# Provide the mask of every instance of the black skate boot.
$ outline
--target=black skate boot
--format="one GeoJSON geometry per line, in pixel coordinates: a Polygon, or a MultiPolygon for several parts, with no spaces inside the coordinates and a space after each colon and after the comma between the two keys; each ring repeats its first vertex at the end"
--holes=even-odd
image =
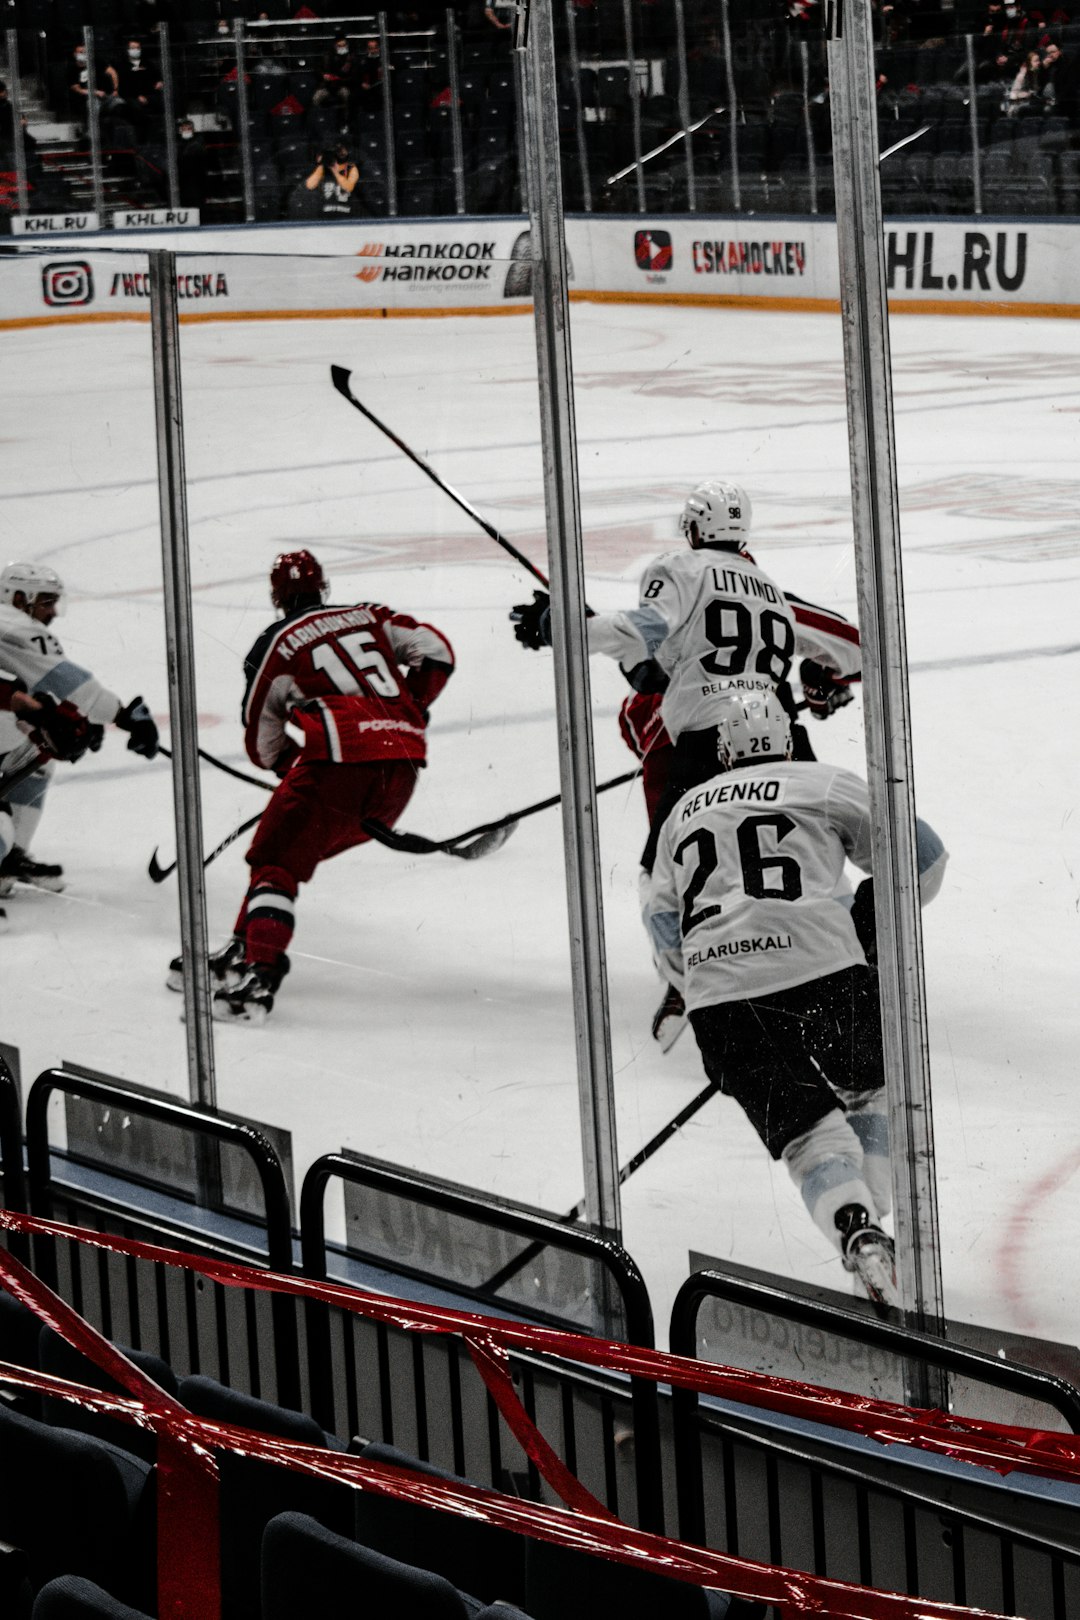
{"type": "Polygon", "coordinates": [[[664,1053],[668,1052],[685,1029],[687,1021],[684,999],[678,990],[672,986],[668,988],[666,993],[654,1016],[652,1023],[652,1035],[664,1053]]]}
{"type": "Polygon", "coordinates": [[[37,887],[52,892],[61,892],[65,886],[62,867],[57,864],[49,864],[36,861],[18,846],[14,846],[0,864],[0,895],[10,894],[16,883],[37,887]]]}
{"type": "MultiPolygon", "coordinates": [[[[239,981],[244,969],[245,944],[242,938],[234,934],[227,943],[207,956],[212,992],[222,988],[230,988],[239,981]]],[[[166,986],[171,990],[183,993],[183,959],[178,954],[170,963],[166,986]]]]}
{"type": "Polygon", "coordinates": [[[900,1306],[895,1267],[894,1241],[875,1223],[862,1205],[850,1204],[843,1207],[836,1213],[835,1224],[841,1236],[844,1267],[854,1275],[879,1315],[886,1316],[888,1309],[900,1306]]]}
{"type": "Polygon", "coordinates": [[[241,978],[230,988],[219,989],[213,996],[211,1007],[213,1019],[220,1021],[245,1021],[258,1024],[263,1024],[274,1006],[274,998],[290,966],[287,955],[273,965],[243,963],[241,978]]]}

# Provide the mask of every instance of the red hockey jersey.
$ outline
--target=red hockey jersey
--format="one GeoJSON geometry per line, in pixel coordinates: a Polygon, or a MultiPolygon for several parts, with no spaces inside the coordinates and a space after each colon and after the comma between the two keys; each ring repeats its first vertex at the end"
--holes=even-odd
{"type": "Polygon", "coordinates": [[[247,683],[243,707],[246,749],[252,762],[267,769],[277,767],[292,751],[286,720],[303,729],[305,760],[358,764],[395,758],[425,761],[427,710],[452,673],[455,659],[449,641],[432,627],[380,604],[363,603],[345,607],[327,606],[304,609],[272,624],[257,640],[245,663],[247,683]]]}

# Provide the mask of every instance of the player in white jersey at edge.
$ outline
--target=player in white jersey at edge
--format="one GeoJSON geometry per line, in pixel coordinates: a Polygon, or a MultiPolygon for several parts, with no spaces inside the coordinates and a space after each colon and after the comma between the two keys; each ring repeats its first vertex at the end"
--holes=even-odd
{"type": "MultiPolygon", "coordinates": [[[[839,614],[782,591],[746,551],[753,510],[743,487],[720,477],[697,485],[686,500],[679,524],[689,548],[667,552],[653,561],[642,575],[637,608],[593,616],[587,623],[589,649],[615,658],[637,693],[659,693],[662,723],[653,736],[671,744],[666,786],[654,793],[649,835],[641,860],[646,872],[652,868],[657,836],[671,808],[685,790],[716,773],[716,723],[726,700],[739,692],[777,690],[789,716],[798,712],[788,684],[795,653],[802,655],[800,673],[807,709],[821,720],[852,699],[848,684],[859,675],[861,659],[858,629],[839,614]]],[[[532,604],[518,604],[510,614],[518,641],[534,651],[551,644],[548,594],[536,592],[532,604]]],[[[666,1052],[686,1023],[679,994],[669,989],[653,1019],[653,1034],[666,1052]]],[[[815,758],[802,725],[793,725],[795,757],[815,758]]]]}
{"type": "MultiPolygon", "coordinates": [[[[589,650],[615,657],[635,690],[663,692],[661,709],[665,729],[675,746],[671,788],[681,791],[715,771],[716,741],[713,730],[720,704],[733,693],[786,687],[796,651],[814,663],[807,673],[816,712],[828,711],[851,699],[847,683],[860,672],[859,631],[841,616],[784,593],[745,550],[752,519],[751,501],[741,486],[722,477],[699,484],[687,499],[679,523],[689,547],[662,554],[643,572],[637,608],[590,617],[587,628],[589,650]]],[[[511,615],[518,641],[534,650],[550,644],[550,607],[546,593],[536,592],[533,603],[515,606],[511,615]]],[[[790,694],[781,693],[786,707],[793,712],[790,694]]],[[[813,758],[807,743],[797,751],[813,758]]]]}
{"type": "MultiPolygon", "coordinates": [[[[718,774],[684,794],[661,828],[643,915],[660,969],[683,996],[708,1077],[740,1104],[774,1160],[783,1159],[813,1219],[879,1306],[897,1303],[892,1243],[880,1226],[892,1202],[877,976],[866,961],[874,940],[872,878],[860,883],[853,906],[844,881],[845,859],[867,872],[871,863],[871,822],[867,784],[846,769],[791,758],[790,721],[774,692],[762,691],[734,695],[718,725],[718,774]]],[[[916,822],[920,892],[924,904],[939,890],[947,857],[941,841],[925,821],[916,822]]]]}
{"type": "MultiPolygon", "coordinates": [[[[47,700],[79,715],[95,729],[110,722],[128,733],[128,749],[151,759],[159,748],[157,727],[140,695],[125,705],[86,669],[68,658],[50,626],[63,610],[64,585],[55,570],[37,563],[14,562],[0,570],[0,665],[17,676],[31,697],[47,700]]],[[[51,760],[5,794],[11,817],[0,823],[0,894],[9,894],[17,882],[58,891],[64,887],[62,867],[36,861],[27,853],[41,816],[53,769],[51,760]]],[[[0,711],[0,772],[11,775],[34,754],[34,746],[19,729],[14,714],[0,711]]]]}

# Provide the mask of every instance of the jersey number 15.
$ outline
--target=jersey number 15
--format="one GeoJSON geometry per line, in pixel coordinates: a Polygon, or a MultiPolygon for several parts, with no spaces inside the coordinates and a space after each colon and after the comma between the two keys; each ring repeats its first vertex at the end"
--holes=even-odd
{"type": "Polygon", "coordinates": [[[326,675],[342,695],[353,695],[367,689],[387,698],[400,696],[400,683],[375,643],[375,634],[367,630],[359,630],[319,644],[312,654],[312,664],[326,675]]]}

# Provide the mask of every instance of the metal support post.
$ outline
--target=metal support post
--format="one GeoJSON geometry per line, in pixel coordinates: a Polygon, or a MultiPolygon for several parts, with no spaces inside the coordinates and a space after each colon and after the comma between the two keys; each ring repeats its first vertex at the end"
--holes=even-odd
{"type": "Polygon", "coordinates": [[[630,99],[631,121],[638,213],[646,213],[646,196],[644,170],[642,164],[641,122],[640,97],[638,92],[632,12],[632,0],[623,0],[623,28],[628,67],[628,92],[630,99]]]}
{"type": "Polygon", "coordinates": [[[729,111],[730,160],[732,183],[733,205],[736,212],[741,211],[741,197],[738,155],[738,104],[731,39],[729,8],[729,0],[721,0],[721,12],[729,111]]]}
{"type": "Polygon", "coordinates": [[[387,208],[389,216],[396,217],[398,212],[395,140],[393,116],[392,67],[390,57],[390,44],[385,11],[378,11],[377,22],[382,70],[382,86],[384,153],[387,181],[387,208]]]}
{"type": "Polygon", "coordinates": [[[246,68],[245,25],[243,18],[235,17],[233,25],[233,34],[236,59],[237,85],[236,109],[240,144],[242,185],[245,223],[252,223],[255,218],[254,181],[254,170],[251,137],[249,103],[246,68]]]}
{"type": "Polygon", "coordinates": [[[149,253],[159,495],[172,749],[172,775],[178,863],[185,1024],[190,1102],[212,1110],[217,1104],[211,1019],[198,752],[197,714],[186,493],[175,253],[156,249],[149,253]]]}
{"type": "Polygon", "coordinates": [[[811,212],[816,215],[818,211],[818,199],[815,145],[809,107],[809,71],[808,50],[807,41],[803,39],[798,42],[801,66],[804,133],[807,151],[811,212]]]}
{"type": "Polygon", "coordinates": [[[451,113],[452,160],[454,182],[455,210],[460,216],[466,212],[464,169],[464,152],[461,119],[459,71],[459,37],[455,14],[451,8],[446,9],[447,43],[451,113]]]}
{"type": "Polygon", "coordinates": [[[180,208],[179,189],[177,126],[172,59],[168,24],[163,18],[158,25],[158,40],[161,57],[163,110],[165,131],[166,165],[169,207],[174,210],[180,208]]]}
{"type": "Polygon", "coordinates": [[[965,38],[966,71],[969,102],[969,121],[971,140],[973,191],[973,208],[976,215],[982,215],[981,151],[980,147],[975,56],[972,36],[968,33],[965,38]]]}
{"type": "Polygon", "coordinates": [[[530,0],[526,42],[524,6],[518,16],[518,51],[524,50],[524,108],[528,146],[527,181],[533,262],[534,303],[555,662],[555,688],[570,929],[571,964],[587,1220],[610,1237],[619,1240],[621,1219],[594,768],[582,542],[573,394],[567,267],[561,181],[552,0],[530,0]]]}
{"type": "Polygon", "coordinates": [[[21,75],[17,29],[11,28],[6,31],[6,52],[13,125],[13,142],[16,178],[17,213],[22,214],[28,212],[28,177],[26,161],[25,133],[23,127],[23,117],[21,75]]]}
{"type": "MultiPolygon", "coordinates": [[[[848,0],[827,44],[837,191],[837,220],[858,595],[862,644],[867,758],[873,825],[873,858],[883,1039],[890,1122],[899,1287],[909,1325],[943,1336],[944,1325],[915,826],[915,805],[882,223],[878,177],[878,139],[870,0],[848,0]]],[[[914,1405],[947,1406],[940,1377],[911,1363],[906,1370],[907,1398],[914,1405]]]]}
{"type": "Polygon", "coordinates": [[[104,225],[104,197],[100,107],[97,95],[94,29],[87,24],[82,31],[86,55],[87,77],[87,126],[90,148],[93,209],[99,216],[99,223],[104,225]]]}
{"type": "Polygon", "coordinates": [[[681,126],[686,132],[684,139],[684,158],[687,192],[687,207],[690,212],[697,212],[696,187],[693,152],[693,137],[690,131],[691,119],[688,74],[687,41],[683,0],[674,0],[677,57],[679,65],[679,86],[678,103],[681,126]]]}
{"type": "Polygon", "coordinates": [[[575,116],[575,132],[582,197],[582,205],[585,212],[592,213],[592,196],[581,89],[581,77],[580,60],[577,45],[576,22],[577,12],[572,0],[565,0],[567,24],[568,54],[569,69],[572,81],[575,116]]]}

